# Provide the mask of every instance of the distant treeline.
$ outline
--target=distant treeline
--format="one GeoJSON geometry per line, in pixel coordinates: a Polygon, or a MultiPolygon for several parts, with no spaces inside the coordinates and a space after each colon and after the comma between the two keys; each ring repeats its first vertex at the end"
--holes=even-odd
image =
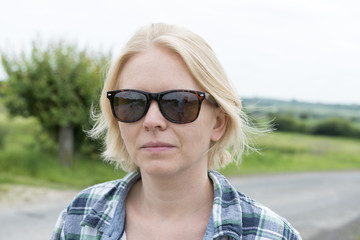
{"type": "Polygon", "coordinates": [[[360,138],[360,105],[321,104],[292,101],[284,101],[278,100],[253,98],[243,100],[245,111],[256,121],[266,121],[272,124],[273,128],[277,131],[293,132],[297,132],[317,135],[342,136],[360,138]]]}
{"type": "Polygon", "coordinates": [[[278,131],[294,132],[298,132],[311,134],[318,135],[339,136],[354,137],[360,138],[360,128],[353,122],[347,119],[336,117],[331,118],[318,121],[316,123],[312,123],[305,120],[297,118],[292,115],[278,115],[273,117],[273,124],[274,128],[278,131]]]}
{"type": "Polygon", "coordinates": [[[290,101],[286,101],[273,99],[247,98],[243,99],[243,104],[248,111],[254,113],[269,113],[286,114],[290,114],[295,116],[299,118],[319,119],[335,117],[344,118],[348,119],[352,121],[360,121],[360,104],[333,104],[315,103],[303,102],[294,100],[290,101]]]}

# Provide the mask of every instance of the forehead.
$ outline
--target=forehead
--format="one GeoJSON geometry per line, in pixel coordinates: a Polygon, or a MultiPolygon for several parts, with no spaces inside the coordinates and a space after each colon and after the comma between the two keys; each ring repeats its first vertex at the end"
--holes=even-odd
{"type": "Polygon", "coordinates": [[[118,80],[118,85],[120,89],[125,88],[137,89],[154,92],[162,91],[172,89],[181,89],[202,90],[196,81],[180,56],[172,51],[159,46],[152,46],[151,48],[144,52],[139,53],[130,58],[120,73],[118,80]]]}

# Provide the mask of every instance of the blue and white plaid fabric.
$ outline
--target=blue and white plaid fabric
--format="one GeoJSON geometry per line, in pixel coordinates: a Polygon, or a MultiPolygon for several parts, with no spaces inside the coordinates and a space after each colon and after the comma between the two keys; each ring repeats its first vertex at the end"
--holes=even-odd
{"type": "MultiPolygon", "coordinates": [[[[229,182],[225,177],[215,171],[209,171],[209,177],[213,181],[214,189],[214,200],[212,213],[203,240],[209,240],[211,239],[220,240],[302,240],[299,234],[286,220],[267,208],[248,197],[238,192],[229,182]]],[[[120,240],[124,240],[125,212],[124,206],[126,195],[135,182],[141,178],[140,172],[131,172],[122,179],[96,185],[85,190],[78,194],[66,209],[61,213],[57,222],[51,239],[74,239],[90,240],[95,239],[120,240]]]]}

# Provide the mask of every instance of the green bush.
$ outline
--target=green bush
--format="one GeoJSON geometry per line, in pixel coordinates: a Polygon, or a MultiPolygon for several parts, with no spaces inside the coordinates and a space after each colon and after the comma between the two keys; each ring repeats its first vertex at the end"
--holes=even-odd
{"type": "Polygon", "coordinates": [[[274,125],[276,129],[276,130],[280,131],[293,132],[303,132],[305,129],[305,125],[301,123],[298,119],[291,115],[278,115],[274,120],[274,125]]]}
{"type": "Polygon", "coordinates": [[[3,148],[3,147],[5,143],[5,138],[8,132],[8,129],[4,126],[5,125],[0,123],[0,149],[3,148]]]}
{"type": "Polygon", "coordinates": [[[344,119],[336,118],[332,118],[323,121],[314,126],[312,133],[318,135],[339,136],[349,136],[353,135],[353,129],[349,121],[344,119]]]}

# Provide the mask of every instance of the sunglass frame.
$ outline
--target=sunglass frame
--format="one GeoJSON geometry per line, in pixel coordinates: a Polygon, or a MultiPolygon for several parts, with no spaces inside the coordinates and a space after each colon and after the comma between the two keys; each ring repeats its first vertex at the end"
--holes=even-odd
{"type": "Polygon", "coordinates": [[[154,100],[158,103],[159,108],[164,118],[171,122],[179,124],[183,124],[190,123],[194,121],[198,118],[203,100],[207,99],[211,103],[216,105],[214,98],[208,93],[201,91],[192,90],[178,89],[164,91],[157,93],[152,93],[139,90],[131,89],[118,89],[120,90],[107,91],[107,98],[109,99],[112,112],[114,117],[118,121],[126,123],[131,123],[136,122],[143,118],[147,113],[150,106],[151,101],[154,100]],[[196,95],[199,103],[197,112],[196,116],[193,120],[185,121],[177,121],[170,118],[164,112],[162,105],[160,102],[164,95],[174,92],[184,92],[191,93],[196,95]],[[120,92],[136,92],[142,94],[146,96],[146,103],[145,108],[143,113],[140,117],[133,121],[124,121],[119,119],[115,112],[114,101],[115,95],[120,92]]]}

